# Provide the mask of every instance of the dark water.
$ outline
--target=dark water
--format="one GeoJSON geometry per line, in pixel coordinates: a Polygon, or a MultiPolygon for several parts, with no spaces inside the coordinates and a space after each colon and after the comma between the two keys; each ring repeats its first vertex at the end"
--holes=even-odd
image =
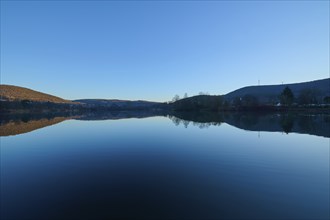
{"type": "Polygon", "coordinates": [[[267,115],[260,117],[253,115],[177,115],[170,118],[160,116],[145,118],[128,118],[119,114],[114,117],[109,115],[98,118],[93,115],[77,118],[73,117],[62,117],[17,121],[4,120],[1,126],[1,219],[136,219],[329,219],[329,137],[327,117],[276,115],[267,115]]]}

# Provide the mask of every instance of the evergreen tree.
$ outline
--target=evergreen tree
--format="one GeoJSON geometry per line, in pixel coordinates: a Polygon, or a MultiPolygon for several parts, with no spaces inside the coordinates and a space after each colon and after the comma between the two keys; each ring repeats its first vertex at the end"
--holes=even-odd
{"type": "Polygon", "coordinates": [[[284,105],[291,106],[294,100],[294,96],[290,88],[289,87],[285,87],[285,88],[280,95],[280,100],[282,105],[284,105]]]}

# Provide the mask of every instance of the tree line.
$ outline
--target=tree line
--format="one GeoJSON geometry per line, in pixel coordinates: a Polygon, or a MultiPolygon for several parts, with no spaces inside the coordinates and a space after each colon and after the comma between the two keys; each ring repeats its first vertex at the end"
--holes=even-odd
{"type": "Polygon", "coordinates": [[[293,106],[303,107],[305,106],[322,104],[329,105],[330,103],[330,97],[328,96],[322,97],[320,92],[316,89],[302,89],[296,98],[292,91],[289,87],[285,87],[275,100],[271,102],[261,102],[257,97],[253,95],[247,94],[241,97],[235,97],[234,99],[228,100],[225,96],[219,95],[209,95],[202,93],[200,95],[194,96],[189,98],[185,97],[182,99],[177,95],[174,96],[173,100],[168,104],[172,105],[174,110],[185,111],[203,110],[208,111],[235,110],[252,110],[256,109],[269,108],[273,109],[275,107],[289,107],[293,106]]]}

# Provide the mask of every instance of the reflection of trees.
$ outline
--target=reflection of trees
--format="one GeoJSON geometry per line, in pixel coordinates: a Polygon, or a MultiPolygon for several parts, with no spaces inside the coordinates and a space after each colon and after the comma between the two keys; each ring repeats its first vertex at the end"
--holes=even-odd
{"type": "Polygon", "coordinates": [[[179,124],[184,120],[174,117],[175,116],[170,116],[170,118],[175,125],[177,126],[181,125],[179,124]]]}
{"type": "Polygon", "coordinates": [[[300,117],[298,121],[298,124],[300,128],[302,131],[307,133],[314,132],[316,130],[317,130],[316,126],[318,123],[317,118],[314,117],[310,115],[305,115],[304,117],[300,117]]]}
{"type": "Polygon", "coordinates": [[[286,115],[281,115],[280,118],[280,124],[284,132],[288,134],[289,133],[291,132],[294,124],[294,118],[292,114],[288,114],[286,115]]]}
{"type": "Polygon", "coordinates": [[[187,128],[190,122],[191,121],[184,121],[183,123],[185,127],[186,128],[187,128]]]}
{"type": "Polygon", "coordinates": [[[249,128],[254,126],[258,123],[260,116],[256,114],[252,113],[235,113],[231,115],[233,119],[236,124],[240,124],[246,128],[249,128]]]}
{"type": "Polygon", "coordinates": [[[328,115],[324,116],[324,120],[323,118],[324,122],[329,123],[330,123],[330,115],[328,115]]]}
{"type": "Polygon", "coordinates": [[[173,116],[170,117],[175,125],[183,124],[187,128],[189,123],[200,128],[207,128],[211,126],[219,126],[223,122],[241,129],[255,131],[268,131],[273,132],[275,131],[288,133],[292,132],[310,134],[327,137],[330,137],[330,115],[310,115],[294,113],[288,113],[284,114],[276,113],[259,113],[255,112],[247,113],[236,112],[232,113],[226,112],[222,113],[202,112],[180,112],[173,116]]]}
{"type": "Polygon", "coordinates": [[[259,117],[255,114],[248,114],[246,115],[245,115],[241,118],[241,122],[247,127],[251,127],[257,124],[258,122],[259,117]]]}
{"type": "MultiPolygon", "coordinates": [[[[192,124],[194,126],[201,128],[201,129],[210,127],[211,126],[220,126],[221,124],[221,122],[202,122],[192,121],[191,125],[192,124]]],[[[170,115],[169,117],[176,126],[179,126],[181,123],[186,128],[188,127],[191,121],[183,119],[170,115]]]]}
{"type": "MultiPolygon", "coordinates": [[[[330,115],[328,114],[313,115],[293,113],[279,114],[254,112],[249,113],[235,112],[174,112],[173,115],[168,116],[176,126],[182,125],[186,128],[190,125],[196,126],[202,129],[212,126],[220,126],[223,122],[241,129],[253,131],[268,131],[272,132],[276,131],[288,133],[292,132],[309,134],[327,137],[330,137],[330,115]]],[[[14,135],[27,132],[57,123],[67,119],[75,118],[81,120],[115,120],[127,118],[139,118],[150,117],[156,115],[165,115],[151,112],[137,111],[119,111],[114,113],[108,112],[99,113],[95,112],[82,115],[71,115],[67,113],[63,114],[54,114],[0,115],[0,136],[14,135]]]]}

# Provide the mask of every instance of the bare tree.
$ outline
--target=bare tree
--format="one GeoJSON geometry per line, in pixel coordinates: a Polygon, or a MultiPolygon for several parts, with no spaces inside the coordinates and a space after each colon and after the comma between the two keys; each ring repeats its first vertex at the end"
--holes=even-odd
{"type": "Polygon", "coordinates": [[[172,101],[174,102],[180,100],[179,94],[178,96],[177,94],[173,97],[172,101]]]}

